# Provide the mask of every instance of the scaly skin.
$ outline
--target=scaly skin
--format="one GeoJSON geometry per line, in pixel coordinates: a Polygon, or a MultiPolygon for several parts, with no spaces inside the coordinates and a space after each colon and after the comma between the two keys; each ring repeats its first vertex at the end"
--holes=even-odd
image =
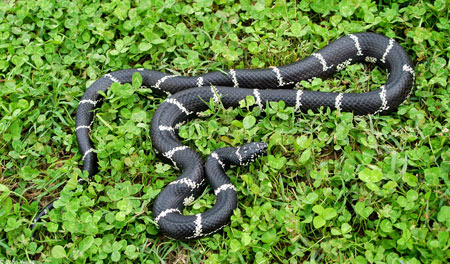
{"type": "MultiPolygon", "coordinates": [[[[89,137],[94,116],[93,111],[101,102],[99,91],[105,91],[115,82],[130,83],[135,72],[139,72],[143,78],[143,85],[151,88],[155,91],[173,95],[166,99],[157,110],[152,120],[151,137],[155,148],[167,159],[172,161],[183,173],[160,193],[154,204],[153,210],[156,222],[163,233],[170,237],[178,239],[190,239],[200,237],[216,231],[229,221],[229,217],[236,205],[234,188],[225,179],[222,165],[232,164],[243,165],[264,152],[266,146],[262,143],[256,143],[237,148],[227,148],[214,151],[206,163],[206,172],[208,180],[218,194],[217,203],[211,210],[196,216],[185,216],[181,214],[186,202],[195,199],[204,188],[205,176],[205,167],[202,159],[195,151],[182,144],[176,135],[178,128],[186,121],[196,117],[198,113],[207,109],[206,102],[212,99],[217,103],[221,102],[226,107],[237,107],[239,101],[250,95],[255,97],[257,106],[263,108],[267,102],[282,100],[297,111],[317,110],[322,107],[351,112],[359,115],[374,114],[386,114],[396,110],[409,94],[414,82],[414,71],[410,60],[404,49],[393,40],[374,33],[358,33],[340,38],[307,58],[289,65],[256,70],[230,70],[225,73],[213,72],[193,77],[175,76],[156,71],[141,69],[130,69],[117,71],[104,75],[91,86],[85,93],[79,104],[76,121],[76,132],[83,163],[83,170],[88,172],[91,177],[97,173],[97,157],[89,137]],[[299,90],[299,81],[310,80],[317,77],[325,78],[353,63],[359,62],[375,63],[390,73],[387,82],[377,90],[364,93],[330,93],[299,90]]],[[[53,207],[52,202],[35,219],[35,223],[53,207]]]]}

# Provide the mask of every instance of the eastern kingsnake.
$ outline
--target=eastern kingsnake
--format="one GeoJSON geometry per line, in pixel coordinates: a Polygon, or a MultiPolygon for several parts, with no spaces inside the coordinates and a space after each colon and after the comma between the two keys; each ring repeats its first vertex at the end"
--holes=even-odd
{"type": "MultiPolygon", "coordinates": [[[[239,101],[253,95],[258,107],[263,108],[267,102],[282,100],[297,111],[318,110],[321,106],[342,111],[353,112],[358,115],[375,114],[385,114],[395,110],[407,97],[413,85],[415,76],[410,59],[402,47],[393,40],[374,33],[359,33],[342,37],[307,58],[286,66],[252,70],[245,69],[222,72],[212,72],[193,77],[171,75],[156,71],[141,69],[120,70],[104,75],[90,86],[79,103],[76,118],[76,134],[83,162],[83,170],[88,172],[90,177],[97,173],[97,158],[90,140],[89,135],[94,118],[93,110],[102,102],[102,97],[97,91],[106,91],[115,82],[130,83],[135,72],[142,74],[143,85],[170,95],[156,110],[151,123],[151,138],[156,149],[182,171],[181,175],[161,192],[154,203],[153,211],[155,222],[163,233],[172,238],[185,240],[204,236],[215,232],[227,224],[237,204],[236,190],[224,172],[228,165],[245,165],[264,153],[266,148],[266,143],[251,143],[235,148],[231,147],[215,150],[208,158],[205,165],[199,154],[179,141],[176,132],[180,126],[208,108],[207,103],[212,99],[216,103],[222,103],[224,107],[235,107],[239,105],[239,101]],[[352,63],[367,62],[374,63],[388,71],[388,78],[386,83],[376,90],[364,93],[342,93],[307,91],[298,89],[300,80],[310,80],[317,77],[326,78],[352,63]],[[205,174],[217,197],[217,202],[209,211],[195,215],[182,215],[184,206],[199,196],[205,185],[205,174]]],[[[34,218],[35,223],[53,207],[52,203],[34,218]]]]}

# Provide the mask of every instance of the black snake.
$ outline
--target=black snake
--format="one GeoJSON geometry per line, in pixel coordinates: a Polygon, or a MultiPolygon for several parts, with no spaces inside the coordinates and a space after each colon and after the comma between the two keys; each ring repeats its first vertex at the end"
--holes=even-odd
{"type": "MultiPolygon", "coordinates": [[[[375,114],[385,114],[395,110],[407,97],[413,85],[415,76],[410,59],[402,47],[392,39],[373,33],[359,33],[342,37],[305,59],[285,66],[251,70],[245,69],[206,73],[200,76],[186,77],[166,74],[161,72],[143,69],[130,69],[116,71],[103,76],[89,87],[79,103],[76,118],[76,134],[83,163],[83,170],[88,172],[90,177],[97,173],[97,157],[90,141],[89,135],[94,118],[93,110],[102,102],[102,97],[97,91],[105,91],[114,83],[130,83],[134,73],[139,72],[142,76],[143,85],[170,95],[156,110],[151,123],[151,136],[153,144],[162,157],[170,161],[182,171],[181,175],[161,192],[154,203],[153,211],[155,222],[164,234],[175,239],[191,239],[214,233],[227,224],[237,204],[236,190],[225,173],[227,165],[245,165],[264,153],[266,148],[266,143],[251,143],[235,148],[231,147],[215,150],[208,158],[205,164],[200,156],[195,151],[181,143],[176,134],[178,128],[188,120],[196,117],[198,113],[208,109],[207,103],[212,99],[216,103],[222,103],[224,107],[235,107],[239,105],[239,101],[253,95],[258,107],[263,109],[267,102],[282,100],[297,111],[317,110],[322,106],[337,110],[353,112],[358,115],[375,114]],[[352,63],[365,62],[373,63],[388,71],[388,78],[386,83],[376,90],[364,93],[343,93],[308,91],[300,89],[299,81],[328,77],[352,63]],[[205,174],[217,197],[216,204],[208,211],[195,215],[182,215],[185,206],[199,196],[205,185],[205,174]]],[[[33,228],[38,220],[54,207],[52,203],[35,217],[33,228]]]]}

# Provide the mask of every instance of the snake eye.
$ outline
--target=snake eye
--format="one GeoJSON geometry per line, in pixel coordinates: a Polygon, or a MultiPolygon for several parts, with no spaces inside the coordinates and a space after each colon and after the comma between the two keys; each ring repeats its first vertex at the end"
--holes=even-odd
{"type": "Polygon", "coordinates": [[[264,142],[254,142],[243,145],[238,150],[240,157],[241,157],[240,162],[242,165],[246,165],[251,162],[252,162],[257,158],[265,153],[267,149],[267,144],[264,142]]]}

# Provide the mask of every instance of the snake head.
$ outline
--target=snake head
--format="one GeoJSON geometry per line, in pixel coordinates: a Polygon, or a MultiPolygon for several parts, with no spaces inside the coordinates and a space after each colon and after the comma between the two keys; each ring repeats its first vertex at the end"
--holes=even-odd
{"type": "Polygon", "coordinates": [[[236,155],[239,160],[239,164],[242,165],[247,165],[251,162],[252,162],[257,158],[262,155],[266,153],[267,148],[267,144],[264,142],[251,142],[253,143],[248,143],[236,149],[236,155]]]}

